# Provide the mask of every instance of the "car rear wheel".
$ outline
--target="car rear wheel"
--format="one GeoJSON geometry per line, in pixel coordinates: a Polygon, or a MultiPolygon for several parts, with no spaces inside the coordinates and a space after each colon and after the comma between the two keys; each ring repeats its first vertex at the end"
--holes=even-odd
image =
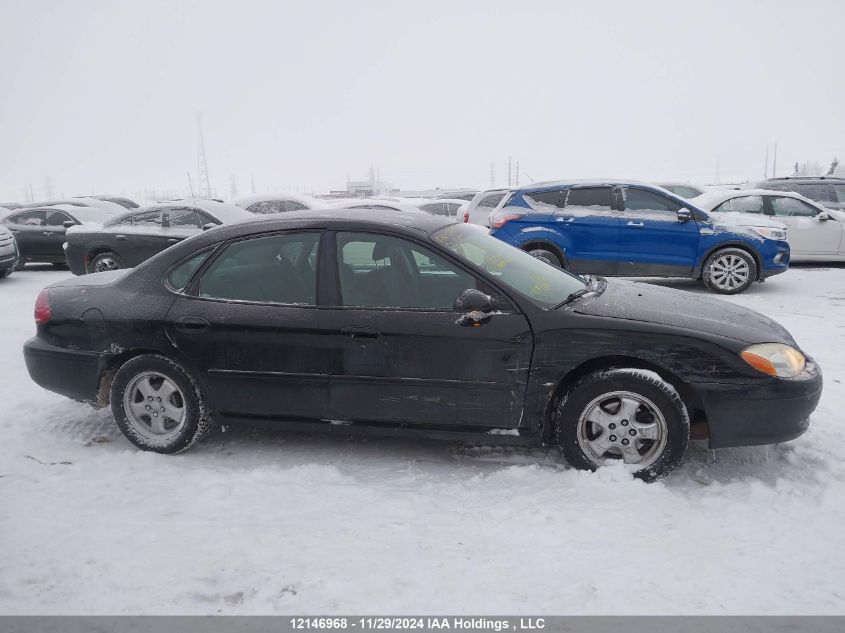
{"type": "Polygon", "coordinates": [[[714,292],[722,294],[737,294],[745,291],[753,284],[757,277],[758,271],[756,262],[751,254],[741,248],[723,248],[709,255],[704,264],[702,271],[702,280],[707,288],[714,292]]]}
{"type": "Polygon", "coordinates": [[[123,263],[119,256],[113,252],[103,252],[92,258],[88,265],[88,273],[102,272],[120,269],[124,267],[123,263]]]}
{"type": "Polygon", "coordinates": [[[5,269],[0,270],[0,278],[5,278],[11,275],[12,273],[15,269],[14,267],[10,267],[5,269]]]}
{"type": "Polygon", "coordinates": [[[175,453],[186,449],[210,433],[214,425],[213,415],[197,385],[180,365],[161,355],[143,355],[132,358],[122,365],[115,375],[111,387],[110,398],[112,411],[115,421],[127,439],[141,449],[161,453],[175,453]]]}
{"type": "Polygon", "coordinates": [[[653,481],[666,475],[680,463],[686,451],[690,433],[688,412],[677,391],[655,373],[636,369],[609,369],[595,372],[586,376],[569,389],[558,406],[555,424],[557,442],[569,464],[578,469],[594,470],[612,463],[625,463],[635,468],[634,476],[645,481],[653,481]]]}
{"type": "Polygon", "coordinates": [[[537,249],[532,249],[527,251],[529,254],[538,259],[558,268],[562,268],[563,266],[559,257],[553,252],[546,249],[539,248],[537,249]]]}

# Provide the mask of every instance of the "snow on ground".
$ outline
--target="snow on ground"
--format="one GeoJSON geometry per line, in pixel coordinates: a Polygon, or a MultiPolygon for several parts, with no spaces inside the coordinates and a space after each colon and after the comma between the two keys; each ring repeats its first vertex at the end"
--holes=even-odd
{"type": "MultiPolygon", "coordinates": [[[[806,435],[782,446],[712,451],[694,444],[681,469],[664,481],[648,486],[615,469],[593,474],[569,470],[553,450],[502,449],[394,439],[370,440],[239,430],[220,435],[186,453],[169,457],[139,452],[120,436],[107,411],[96,411],[42,390],[29,381],[19,348],[35,329],[30,312],[39,288],[70,273],[31,266],[0,284],[0,613],[368,613],[845,614],[845,268],[796,268],[729,300],[758,309],[782,322],[820,363],[825,373],[825,393],[806,435]]],[[[701,293],[700,286],[688,281],[662,281],[666,285],[701,293]]]]}

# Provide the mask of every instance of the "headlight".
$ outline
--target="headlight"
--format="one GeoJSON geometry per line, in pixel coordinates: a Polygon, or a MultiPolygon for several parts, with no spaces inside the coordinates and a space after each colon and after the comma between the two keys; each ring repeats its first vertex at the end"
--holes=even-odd
{"type": "Polygon", "coordinates": [[[765,238],[786,241],[787,239],[787,231],[783,229],[768,227],[763,227],[751,226],[750,229],[765,238]]]}
{"type": "Polygon", "coordinates": [[[764,343],[750,346],[740,353],[742,359],[757,370],[774,377],[789,378],[799,375],[804,369],[806,362],[805,356],[798,350],[788,345],[777,343],[764,343]]]}

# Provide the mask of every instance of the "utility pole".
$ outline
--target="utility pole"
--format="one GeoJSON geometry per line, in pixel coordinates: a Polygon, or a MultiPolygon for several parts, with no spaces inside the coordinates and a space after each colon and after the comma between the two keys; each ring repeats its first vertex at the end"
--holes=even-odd
{"type": "Polygon", "coordinates": [[[197,149],[198,173],[198,196],[203,197],[211,197],[211,190],[207,168],[207,164],[203,131],[202,124],[202,113],[197,111],[198,142],[197,149]]]}
{"type": "Polygon", "coordinates": [[[777,152],[777,142],[775,142],[774,145],[774,153],[772,171],[772,178],[776,177],[777,152]]]}
{"type": "Polygon", "coordinates": [[[516,164],[515,177],[515,181],[514,186],[519,186],[519,161],[517,158],[516,164]]]}
{"type": "Polygon", "coordinates": [[[769,146],[767,143],[766,150],[764,164],[764,179],[768,177],[768,173],[769,151],[769,146]]]}
{"type": "Polygon", "coordinates": [[[512,184],[512,160],[510,156],[508,158],[508,175],[507,182],[509,188],[512,184]]]}

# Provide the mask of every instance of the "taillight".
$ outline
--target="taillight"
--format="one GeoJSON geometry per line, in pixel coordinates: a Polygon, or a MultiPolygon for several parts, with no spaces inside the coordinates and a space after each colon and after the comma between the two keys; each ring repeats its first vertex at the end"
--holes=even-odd
{"type": "Polygon", "coordinates": [[[494,215],[491,219],[491,228],[498,229],[502,227],[507,223],[513,220],[516,220],[524,217],[524,214],[516,213],[506,213],[504,214],[498,214],[494,215]]]}
{"type": "Polygon", "coordinates": [[[463,222],[465,223],[469,223],[469,219],[470,215],[469,216],[469,211],[465,211],[463,217],[463,222]]]}
{"type": "Polygon", "coordinates": [[[44,288],[39,294],[36,300],[34,314],[36,325],[42,325],[47,323],[51,320],[52,314],[48,291],[44,288]]]}

